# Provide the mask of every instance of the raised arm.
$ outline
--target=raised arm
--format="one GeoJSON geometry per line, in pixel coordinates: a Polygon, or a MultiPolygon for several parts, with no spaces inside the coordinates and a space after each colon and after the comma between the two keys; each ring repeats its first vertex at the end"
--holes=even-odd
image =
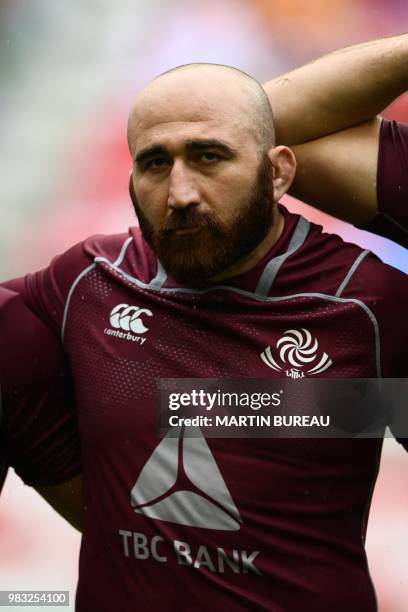
{"type": "MultiPolygon", "coordinates": [[[[298,173],[291,191],[292,195],[336,216],[356,224],[368,223],[374,218],[378,208],[376,181],[377,177],[378,147],[381,121],[376,115],[408,88],[408,34],[365,43],[334,52],[265,84],[266,89],[274,110],[278,144],[290,145],[294,149],[298,162],[298,173]]],[[[396,220],[405,224],[404,214],[396,220]]]]}
{"type": "Polygon", "coordinates": [[[364,43],[336,51],[264,84],[274,110],[277,138],[278,143],[292,146],[317,139],[372,119],[395,99],[408,89],[408,34],[364,43]]]}

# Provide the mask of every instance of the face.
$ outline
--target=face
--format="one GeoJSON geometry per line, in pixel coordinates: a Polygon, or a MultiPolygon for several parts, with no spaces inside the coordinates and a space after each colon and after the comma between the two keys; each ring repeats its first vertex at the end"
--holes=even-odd
{"type": "Polygon", "coordinates": [[[130,185],[130,194],[144,239],[150,244],[165,268],[174,278],[184,282],[202,281],[217,275],[250,253],[265,237],[273,223],[273,195],[272,168],[270,158],[266,154],[259,166],[257,174],[245,197],[237,194],[235,204],[231,203],[234,209],[234,215],[222,221],[215,211],[202,212],[194,205],[172,211],[163,225],[157,226],[140,205],[131,180],[130,185]]]}
{"type": "Polygon", "coordinates": [[[248,108],[240,89],[213,77],[207,81],[182,74],[170,79],[162,79],[147,88],[130,116],[128,134],[133,163],[130,193],[144,238],[153,248],[166,270],[178,280],[191,283],[216,276],[247,255],[263,240],[273,224],[273,187],[271,162],[266,154],[262,157],[256,135],[247,120],[248,108]]]}

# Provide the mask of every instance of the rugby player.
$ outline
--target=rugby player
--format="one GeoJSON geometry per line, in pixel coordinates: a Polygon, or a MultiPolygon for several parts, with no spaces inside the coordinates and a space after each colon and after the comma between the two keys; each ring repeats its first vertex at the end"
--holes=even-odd
{"type": "MultiPolygon", "coordinates": [[[[150,83],[140,94],[129,116],[128,138],[133,164],[130,193],[140,226],[126,234],[91,237],[53,260],[49,268],[13,283],[33,311],[61,334],[73,373],[82,441],[85,515],[76,610],[193,609],[259,610],[374,611],[377,603],[367,564],[364,542],[370,502],[378,470],[382,440],[250,439],[156,438],[156,397],[159,378],[269,378],[317,376],[327,378],[406,377],[408,368],[407,345],[398,341],[407,332],[408,280],[404,274],[382,263],[371,252],[346,243],[277,203],[289,189],[295,174],[295,156],[287,146],[276,146],[270,103],[261,86],[248,75],[223,66],[193,65],[173,70],[150,83]],[[290,352],[278,350],[288,330],[293,331],[290,352]],[[286,355],[295,353],[306,366],[295,365],[286,355]],[[273,361],[261,358],[267,350],[273,361]]],[[[390,177],[386,171],[380,175],[381,189],[387,190],[390,177]]]]}
{"type": "Polygon", "coordinates": [[[0,287],[0,380],[1,402],[0,431],[0,491],[3,485],[8,467],[12,466],[26,484],[32,486],[65,518],[76,528],[81,528],[81,480],[79,475],[81,468],[79,436],[68,368],[60,346],[49,329],[30,312],[18,295],[0,287]]]}

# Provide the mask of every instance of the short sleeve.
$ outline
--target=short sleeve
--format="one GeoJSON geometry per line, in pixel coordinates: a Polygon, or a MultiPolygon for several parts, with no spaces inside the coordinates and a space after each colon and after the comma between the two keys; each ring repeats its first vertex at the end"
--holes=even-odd
{"type": "Polygon", "coordinates": [[[374,220],[362,228],[390,239],[408,248],[408,125],[383,119],[380,131],[379,152],[377,172],[377,196],[378,212],[374,220]]]}
{"type": "Polygon", "coordinates": [[[55,257],[47,268],[21,278],[11,280],[0,286],[0,380],[4,410],[3,419],[0,425],[1,444],[0,449],[0,465],[12,465],[27,484],[49,485],[61,482],[79,473],[81,467],[79,437],[73,399],[73,388],[61,339],[63,335],[65,313],[70,297],[82,275],[95,266],[95,257],[116,261],[125,242],[130,236],[121,234],[108,237],[95,236],[77,244],[61,255],[55,257]]]}
{"type": "Polygon", "coordinates": [[[1,450],[7,464],[13,467],[26,484],[42,486],[57,484],[69,479],[81,472],[81,459],[79,435],[73,397],[73,389],[68,366],[60,344],[49,328],[28,309],[19,296],[1,288],[0,293],[0,372],[2,411],[0,426],[1,450]]]}
{"type": "Polygon", "coordinates": [[[64,323],[67,305],[71,295],[82,276],[95,266],[98,260],[106,260],[113,262],[117,259],[124,240],[130,236],[121,234],[107,237],[101,236],[92,236],[86,240],[75,245],[64,253],[53,258],[49,266],[37,272],[2,283],[3,287],[20,295],[28,308],[50,327],[59,338],[63,338],[64,323]]]}

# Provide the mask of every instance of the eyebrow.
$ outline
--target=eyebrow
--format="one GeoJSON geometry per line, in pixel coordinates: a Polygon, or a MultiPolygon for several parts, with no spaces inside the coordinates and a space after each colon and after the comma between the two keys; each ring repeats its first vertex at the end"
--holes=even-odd
{"type": "Polygon", "coordinates": [[[204,139],[202,140],[193,140],[187,143],[186,148],[188,152],[195,152],[203,150],[210,148],[215,148],[222,151],[226,154],[230,156],[235,155],[235,150],[231,146],[224,142],[218,139],[204,139]]]}
{"type": "MultiPolygon", "coordinates": [[[[228,144],[218,139],[201,139],[199,140],[192,140],[187,142],[185,146],[188,153],[199,152],[211,148],[215,148],[222,152],[229,157],[233,157],[237,152],[228,144]]],[[[141,150],[135,157],[135,162],[139,164],[154,156],[161,155],[168,156],[169,152],[167,148],[161,145],[152,145],[141,150]]]]}
{"type": "Polygon", "coordinates": [[[166,148],[160,145],[152,145],[154,146],[147,147],[141,150],[135,157],[135,162],[140,163],[151,157],[159,155],[168,155],[168,152],[166,148]]]}

